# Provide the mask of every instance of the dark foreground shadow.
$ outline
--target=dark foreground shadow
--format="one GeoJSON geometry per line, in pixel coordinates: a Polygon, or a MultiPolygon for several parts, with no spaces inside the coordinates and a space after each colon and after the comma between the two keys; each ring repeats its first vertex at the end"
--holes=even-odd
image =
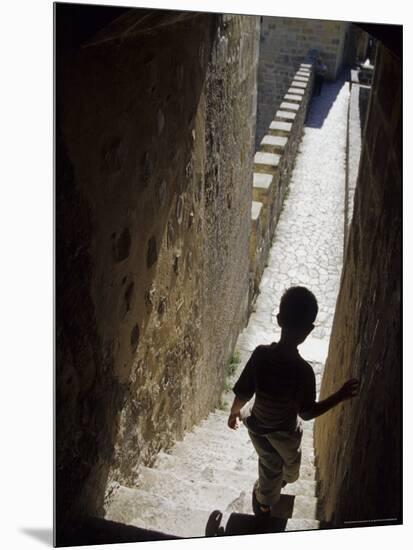
{"type": "Polygon", "coordinates": [[[305,123],[305,127],[316,128],[321,128],[342,87],[348,79],[349,75],[349,69],[344,69],[335,81],[331,82],[327,81],[323,84],[320,96],[313,96],[310,103],[307,116],[305,123]]]}
{"type": "Polygon", "coordinates": [[[285,531],[287,523],[287,518],[265,517],[239,513],[232,513],[228,519],[225,528],[220,525],[223,515],[219,510],[215,510],[211,514],[208,521],[205,532],[205,536],[209,537],[220,536],[242,535],[275,533],[285,531]]]}
{"type": "Polygon", "coordinates": [[[92,545],[134,542],[141,542],[167,540],[178,539],[179,537],[157,531],[144,529],[133,526],[97,518],[90,517],[85,519],[84,521],[69,528],[61,530],[57,535],[56,545],[59,547],[71,546],[92,545]]]}
{"type": "Polygon", "coordinates": [[[53,546],[53,529],[49,528],[23,528],[19,531],[29,537],[37,540],[45,545],[50,547],[53,546]]]}
{"type": "MultiPolygon", "coordinates": [[[[133,542],[144,542],[180,539],[180,537],[158,531],[145,529],[99,518],[87,518],[82,522],[60,531],[57,535],[56,546],[59,547],[106,544],[133,542]]],[[[225,527],[219,526],[223,516],[222,512],[216,510],[211,513],[205,529],[205,537],[274,533],[285,531],[288,518],[260,517],[248,514],[232,513],[229,518],[225,527]]],[[[26,533],[52,546],[51,530],[27,530],[26,533]]]]}
{"type": "MultiPolygon", "coordinates": [[[[69,528],[60,530],[57,534],[56,546],[60,547],[107,544],[129,542],[141,542],[180,539],[181,537],[158,531],[146,529],[107,520],[101,518],[89,517],[69,528]]],[[[282,495],[277,507],[273,511],[274,517],[257,516],[251,514],[231,513],[225,526],[220,525],[224,514],[218,510],[212,512],[205,527],[205,537],[275,533],[285,531],[287,524],[288,518],[292,517],[295,496],[282,495]]],[[[25,529],[25,533],[37,538],[43,542],[51,544],[52,540],[52,530],[46,530],[25,529]]]]}

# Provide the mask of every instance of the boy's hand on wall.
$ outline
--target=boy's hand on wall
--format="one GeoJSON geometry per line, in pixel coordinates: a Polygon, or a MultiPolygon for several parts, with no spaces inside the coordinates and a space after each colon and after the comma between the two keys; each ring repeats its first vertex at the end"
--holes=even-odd
{"type": "Polygon", "coordinates": [[[358,379],[350,379],[346,382],[345,382],[339,391],[340,391],[341,400],[343,401],[351,398],[357,395],[359,390],[359,383],[358,379]]]}

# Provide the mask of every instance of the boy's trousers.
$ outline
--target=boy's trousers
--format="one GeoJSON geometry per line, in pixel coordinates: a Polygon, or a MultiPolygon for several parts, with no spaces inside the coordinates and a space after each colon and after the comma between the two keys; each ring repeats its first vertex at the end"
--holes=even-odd
{"type": "Polygon", "coordinates": [[[283,480],[288,483],[292,483],[298,479],[301,460],[301,443],[303,431],[300,423],[295,431],[277,431],[264,435],[260,435],[248,429],[250,438],[259,457],[258,464],[258,469],[259,477],[256,486],[256,495],[259,502],[265,505],[273,505],[279,500],[283,480]]]}

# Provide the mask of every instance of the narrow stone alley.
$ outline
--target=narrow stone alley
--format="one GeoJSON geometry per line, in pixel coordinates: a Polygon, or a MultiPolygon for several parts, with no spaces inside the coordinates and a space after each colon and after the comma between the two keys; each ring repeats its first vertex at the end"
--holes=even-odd
{"type": "MultiPolygon", "coordinates": [[[[248,325],[238,338],[236,351],[240,359],[237,370],[229,381],[228,388],[239,375],[254,348],[277,340],[279,335],[276,317],[280,297],[285,289],[293,285],[304,285],[314,292],[319,302],[319,311],[315,330],[299,348],[301,355],[312,364],[316,375],[318,394],[326,356],[340,280],[343,251],[346,133],[349,87],[343,79],[324,85],[321,97],[313,97],[289,187],[265,270],[262,277],[258,296],[248,325]]],[[[153,468],[141,467],[138,487],[113,486],[106,504],[106,518],[183,537],[200,537],[205,535],[205,527],[210,513],[217,508],[224,513],[223,527],[232,512],[251,513],[251,488],[257,476],[257,458],[244,426],[234,432],[227,427],[228,411],[233,395],[230,390],[223,397],[223,405],[190,432],[167,453],[160,452],[153,468]]],[[[317,483],[314,462],[313,421],[303,422],[303,456],[300,479],[284,488],[277,517],[287,520],[285,530],[318,529],[321,518],[317,503],[317,483]]]]}

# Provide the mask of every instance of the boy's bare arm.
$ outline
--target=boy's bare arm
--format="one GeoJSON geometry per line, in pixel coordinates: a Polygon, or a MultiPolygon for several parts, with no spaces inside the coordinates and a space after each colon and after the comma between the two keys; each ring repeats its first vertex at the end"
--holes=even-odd
{"type": "Polygon", "coordinates": [[[244,400],[239,398],[240,397],[235,396],[231,409],[230,414],[228,420],[228,426],[232,429],[236,429],[238,428],[238,424],[237,419],[240,418],[240,412],[242,408],[248,401],[248,399],[244,400]]]}
{"type": "Polygon", "coordinates": [[[311,408],[305,411],[299,413],[301,418],[305,420],[310,420],[323,414],[337,405],[341,402],[351,398],[358,394],[359,382],[357,379],[350,379],[335,393],[322,401],[315,402],[311,408]]]}

